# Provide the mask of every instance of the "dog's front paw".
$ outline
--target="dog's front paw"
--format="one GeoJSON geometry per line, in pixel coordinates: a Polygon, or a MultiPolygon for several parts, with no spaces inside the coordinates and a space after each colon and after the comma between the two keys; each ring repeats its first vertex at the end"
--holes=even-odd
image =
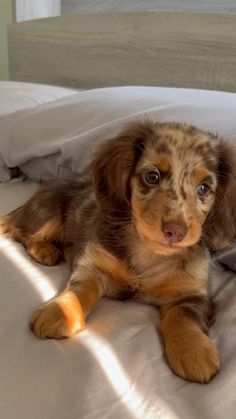
{"type": "Polygon", "coordinates": [[[218,371],[220,367],[220,359],[218,351],[212,342],[203,332],[200,332],[194,336],[189,336],[189,340],[183,337],[182,341],[168,343],[166,346],[166,353],[171,368],[175,373],[183,378],[200,383],[208,383],[211,379],[218,371]]]}
{"type": "Polygon", "coordinates": [[[30,326],[36,336],[42,339],[50,338],[59,339],[71,337],[73,335],[84,328],[85,324],[83,314],[78,300],[75,304],[74,297],[66,294],[43,306],[36,310],[31,319],[30,326]]]}

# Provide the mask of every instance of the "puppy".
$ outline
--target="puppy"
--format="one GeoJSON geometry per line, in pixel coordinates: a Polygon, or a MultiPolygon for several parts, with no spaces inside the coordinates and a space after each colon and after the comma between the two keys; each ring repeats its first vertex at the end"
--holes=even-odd
{"type": "Polygon", "coordinates": [[[231,147],[214,136],[190,126],[176,123],[154,123],[147,121],[132,124],[117,137],[102,144],[95,155],[87,174],[71,178],[54,180],[42,186],[27,203],[1,219],[1,233],[7,233],[25,246],[29,255],[40,264],[53,265],[65,258],[73,268],[70,281],[62,294],[37,310],[31,319],[31,328],[39,338],[63,338],[71,336],[85,327],[85,319],[102,296],[117,299],[129,297],[152,304],[160,309],[161,319],[160,327],[163,336],[167,359],[173,372],[186,379],[202,383],[209,381],[220,368],[220,360],[218,351],[207,335],[213,309],[207,291],[209,252],[225,246],[234,236],[234,212],[231,204],[234,198],[234,174],[235,168],[231,147]]]}

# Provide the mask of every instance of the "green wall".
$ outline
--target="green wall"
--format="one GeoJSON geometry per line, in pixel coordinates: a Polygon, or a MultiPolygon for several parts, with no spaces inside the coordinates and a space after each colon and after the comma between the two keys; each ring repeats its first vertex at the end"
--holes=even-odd
{"type": "Polygon", "coordinates": [[[0,80],[8,80],[9,78],[8,60],[7,41],[7,24],[11,22],[12,22],[13,18],[12,1],[10,0],[0,0],[0,80]]]}

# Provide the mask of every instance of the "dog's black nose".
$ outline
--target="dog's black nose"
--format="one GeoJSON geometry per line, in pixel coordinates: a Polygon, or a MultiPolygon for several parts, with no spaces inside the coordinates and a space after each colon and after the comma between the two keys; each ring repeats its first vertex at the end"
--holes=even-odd
{"type": "Polygon", "coordinates": [[[183,240],[186,235],[187,231],[187,227],[185,223],[169,222],[163,222],[162,225],[162,230],[164,234],[165,239],[171,244],[179,242],[183,240]]]}

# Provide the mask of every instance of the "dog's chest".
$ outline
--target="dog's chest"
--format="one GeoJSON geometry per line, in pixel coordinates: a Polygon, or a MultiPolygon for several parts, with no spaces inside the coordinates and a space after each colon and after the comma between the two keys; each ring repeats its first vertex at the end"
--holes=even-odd
{"type": "Polygon", "coordinates": [[[169,298],[168,295],[171,289],[178,290],[178,286],[182,289],[188,290],[189,285],[192,290],[198,289],[198,283],[201,287],[206,285],[208,278],[209,258],[206,252],[202,249],[197,247],[184,253],[166,256],[162,255],[156,255],[150,252],[145,246],[138,245],[133,249],[132,260],[132,269],[135,279],[133,285],[134,294],[136,298],[151,304],[160,305],[163,299],[169,298]],[[163,298],[163,292],[167,294],[163,298]]]}
{"type": "Polygon", "coordinates": [[[178,268],[179,262],[175,257],[158,255],[149,250],[147,247],[141,244],[137,243],[133,250],[131,260],[131,264],[137,278],[137,282],[141,285],[147,281],[150,282],[157,283],[164,278],[162,277],[168,276],[178,268]]]}

